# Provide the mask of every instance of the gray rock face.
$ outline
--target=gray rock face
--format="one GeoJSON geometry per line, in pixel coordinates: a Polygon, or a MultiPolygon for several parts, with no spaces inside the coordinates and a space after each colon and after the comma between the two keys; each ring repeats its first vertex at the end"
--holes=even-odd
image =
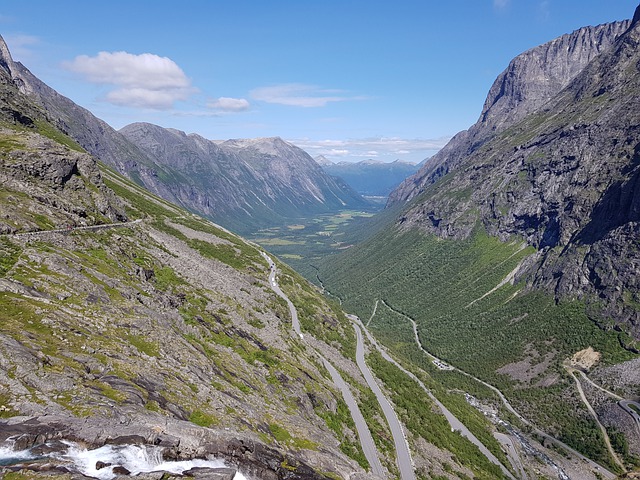
{"type": "Polygon", "coordinates": [[[430,230],[443,237],[464,238],[480,223],[492,234],[506,240],[513,235],[524,237],[539,252],[518,274],[533,287],[541,287],[562,298],[580,298],[598,305],[593,314],[604,323],[622,326],[634,336],[640,338],[640,315],[636,308],[638,286],[637,273],[640,262],[637,247],[640,212],[640,101],[637,93],[640,89],[640,27],[636,22],[597,57],[589,46],[620,33],[629,22],[580,30],[568,37],[535,49],[518,58],[495,84],[480,122],[454,139],[414,180],[417,184],[396,192],[396,199],[409,199],[424,191],[409,207],[401,219],[405,226],[413,225],[430,230]],[[519,74],[532,71],[549,80],[517,89],[519,74]],[[573,62],[572,50],[585,50],[584,56],[592,59],[585,67],[583,60],[573,62]],[[560,61],[541,70],[541,60],[560,61]],[[570,73],[579,69],[579,73],[570,81],[570,73]],[[513,114],[498,114],[514,107],[513,114]],[[551,100],[542,98],[553,93],[551,100]]]}
{"type": "Polygon", "coordinates": [[[585,27],[524,52],[512,60],[506,70],[500,74],[491,87],[484,105],[479,121],[492,130],[500,130],[522,119],[527,115],[541,107],[569,84],[572,79],[576,77],[593,58],[610,48],[613,43],[630,25],[629,20],[605,24],[594,27],[585,27]]]}
{"type": "MultiPolygon", "coordinates": [[[[49,221],[56,221],[51,227],[61,228],[65,225],[92,225],[109,222],[125,221],[127,217],[123,206],[110,189],[104,185],[101,174],[94,159],[87,154],[69,150],[50,140],[38,135],[32,135],[26,132],[19,134],[0,127],[0,133],[14,139],[15,144],[22,144],[24,149],[17,149],[0,156],[0,186],[24,193],[39,200],[38,208],[40,215],[49,217],[49,221]],[[57,215],[50,215],[54,209],[57,215]],[[87,189],[85,183],[92,187],[87,189]]],[[[46,226],[34,222],[22,223],[26,218],[10,210],[5,212],[0,222],[0,230],[6,233],[18,230],[40,230],[46,226]]]]}
{"type": "Polygon", "coordinates": [[[620,21],[593,27],[585,27],[529,50],[516,57],[494,82],[489,92],[479,119],[469,130],[458,133],[443,149],[427,161],[417,173],[406,180],[389,196],[389,204],[408,201],[420,194],[424,189],[456,167],[465,157],[478,149],[489,139],[541,107],[570,83],[594,57],[609,49],[614,42],[630,25],[630,21],[620,21]]]}

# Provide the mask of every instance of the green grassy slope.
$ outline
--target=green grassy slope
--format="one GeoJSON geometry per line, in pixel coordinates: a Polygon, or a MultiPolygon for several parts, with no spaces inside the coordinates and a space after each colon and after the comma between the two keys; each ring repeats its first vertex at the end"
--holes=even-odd
{"type": "MultiPolygon", "coordinates": [[[[134,414],[157,422],[166,417],[251,436],[297,459],[306,450],[319,460],[314,466],[327,471],[334,465],[347,465],[340,451],[358,461],[364,458],[348,410],[326,371],[292,333],[287,305],[269,288],[268,269],[258,247],[215,225],[157,197],[109,169],[99,169],[86,154],[74,153],[84,167],[70,168],[68,178],[45,180],[41,172],[56,172],[72,154],[63,143],[52,144],[31,128],[0,122],[0,204],[4,233],[0,238],[0,390],[1,417],[50,414],[90,418],[96,425],[134,414]],[[64,227],[80,219],[89,226],[115,222],[99,213],[109,201],[128,217],[128,222],[96,230],[64,227]]],[[[286,288],[296,302],[307,305],[303,325],[312,326],[316,334],[346,353],[355,351],[353,330],[342,314],[295,272],[286,270],[286,288]]]]}
{"type": "Polygon", "coordinates": [[[480,396],[492,396],[480,387],[470,387],[454,374],[437,372],[416,346],[407,316],[417,321],[419,336],[424,348],[442,359],[499,387],[525,416],[557,435],[567,443],[606,464],[608,459],[597,430],[572,391],[573,381],[563,372],[562,361],[576,352],[590,346],[603,354],[603,362],[612,363],[630,358],[631,354],[620,347],[620,333],[602,331],[590,320],[579,302],[556,303],[550,296],[527,290],[523,284],[508,282],[495,289],[532,251],[517,238],[504,243],[478,230],[467,240],[444,240],[417,232],[383,231],[360,246],[328,260],[321,268],[320,277],[331,292],[341,298],[343,308],[359,315],[385,344],[414,364],[424,368],[438,384],[465,389],[474,388],[480,396]],[[529,363],[530,375],[518,378],[497,371],[503,367],[524,360],[529,363]],[[371,317],[377,300],[378,304],[375,315],[371,317]]]}

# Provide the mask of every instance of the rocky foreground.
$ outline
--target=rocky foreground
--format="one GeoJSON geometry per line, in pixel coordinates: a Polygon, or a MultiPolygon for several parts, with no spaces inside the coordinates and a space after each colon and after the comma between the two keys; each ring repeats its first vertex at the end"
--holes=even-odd
{"type": "MultiPolygon", "coordinates": [[[[52,459],[51,453],[62,453],[69,447],[62,440],[76,442],[91,450],[106,445],[134,445],[159,447],[163,461],[175,460],[212,459],[224,460],[228,468],[196,468],[182,475],[205,479],[232,479],[238,470],[247,478],[265,480],[288,479],[323,479],[330,478],[316,473],[314,469],[296,459],[286,455],[249,437],[230,432],[216,431],[168,418],[156,418],[152,420],[148,417],[126,418],[108,422],[99,418],[80,419],[60,416],[42,417],[13,417],[0,423],[0,443],[11,444],[15,451],[29,450],[35,456],[48,455],[44,458],[23,461],[10,466],[0,467],[0,473],[15,471],[27,471],[57,473],[70,473],[72,479],[87,478],[82,473],[74,472],[74,468],[68,462],[52,459]]],[[[164,471],[138,474],[135,478],[150,479],[169,478],[164,471]]],[[[122,467],[113,469],[117,478],[128,476],[129,472],[122,467]]],[[[97,464],[103,468],[110,466],[98,458],[97,464]]]]}

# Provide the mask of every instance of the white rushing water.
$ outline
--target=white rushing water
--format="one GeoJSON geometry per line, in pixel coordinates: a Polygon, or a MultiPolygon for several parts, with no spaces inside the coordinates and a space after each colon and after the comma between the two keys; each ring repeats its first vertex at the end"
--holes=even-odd
{"type": "MultiPolygon", "coordinates": [[[[162,448],[137,445],[127,445],[123,446],[109,445],[89,450],[75,443],[64,441],[68,448],[66,452],[53,453],[47,456],[72,464],[72,468],[85,475],[103,480],[110,480],[116,476],[113,472],[114,466],[121,466],[127,469],[131,475],[156,471],[165,471],[170,473],[179,474],[196,467],[219,468],[227,466],[223,460],[205,460],[197,459],[185,461],[164,461],[161,454],[162,448]],[[108,466],[99,469],[95,468],[98,462],[102,462],[108,466]]],[[[27,450],[19,451],[13,451],[13,444],[0,445],[0,465],[38,458],[27,450]]],[[[249,480],[238,471],[233,480],[249,480]]]]}
{"type": "Polygon", "coordinates": [[[36,457],[27,450],[21,451],[13,451],[13,442],[9,442],[5,445],[0,445],[0,466],[18,462],[35,458],[36,457]]]}

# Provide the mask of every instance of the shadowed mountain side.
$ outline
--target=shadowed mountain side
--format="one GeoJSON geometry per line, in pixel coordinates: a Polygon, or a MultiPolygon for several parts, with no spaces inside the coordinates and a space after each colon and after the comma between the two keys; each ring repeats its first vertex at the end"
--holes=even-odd
{"type": "Polygon", "coordinates": [[[240,141],[230,141],[219,145],[196,135],[191,135],[147,124],[144,131],[152,136],[148,139],[143,139],[143,125],[131,125],[118,132],[86,110],[46,85],[19,62],[13,61],[4,41],[0,36],[0,62],[15,85],[41,107],[48,121],[73,139],[83,148],[103,162],[164,198],[188,209],[205,215],[234,230],[245,233],[276,225],[284,225],[298,217],[336,211],[341,208],[363,208],[369,204],[342,181],[328,176],[304,151],[279,139],[258,139],[244,144],[240,141]]]}

